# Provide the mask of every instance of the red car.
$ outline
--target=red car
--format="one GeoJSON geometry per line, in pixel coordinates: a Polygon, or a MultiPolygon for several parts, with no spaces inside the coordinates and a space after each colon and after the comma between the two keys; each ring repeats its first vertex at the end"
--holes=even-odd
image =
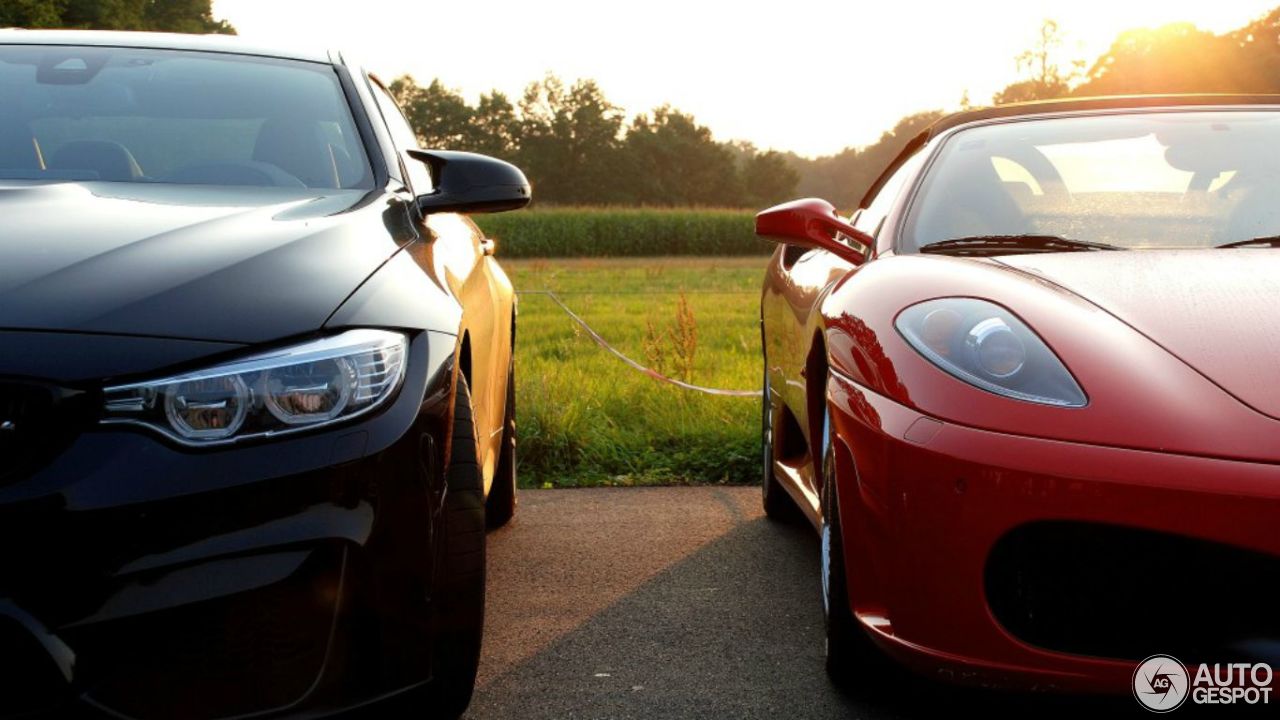
{"type": "Polygon", "coordinates": [[[761,304],[765,368],[763,496],[768,516],[805,516],[821,533],[828,669],[870,669],[883,654],[932,677],[985,686],[1088,692],[1129,692],[1138,660],[1163,652],[1188,663],[1280,662],[1280,336],[1280,97],[1186,96],[1063,101],[975,110],[943,119],[914,140],[881,176],[851,218],[843,219],[824,200],[798,200],[758,214],[757,234],[779,242],[768,268],[761,304]]]}

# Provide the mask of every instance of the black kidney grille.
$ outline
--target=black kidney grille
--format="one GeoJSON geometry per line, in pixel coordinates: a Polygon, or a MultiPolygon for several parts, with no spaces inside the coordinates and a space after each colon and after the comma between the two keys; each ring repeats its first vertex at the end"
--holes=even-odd
{"type": "Polygon", "coordinates": [[[10,483],[27,477],[56,457],[85,426],[88,404],[84,392],[36,384],[0,382],[0,485],[10,483]]]}

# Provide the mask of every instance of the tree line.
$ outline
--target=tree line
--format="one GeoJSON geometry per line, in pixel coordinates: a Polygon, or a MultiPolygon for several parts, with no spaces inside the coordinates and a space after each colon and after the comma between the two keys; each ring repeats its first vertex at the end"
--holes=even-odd
{"type": "Polygon", "coordinates": [[[1280,92],[1280,7],[1240,28],[1219,35],[1198,28],[1190,23],[1173,23],[1157,28],[1138,29],[1120,33],[1107,52],[1090,64],[1077,58],[1064,66],[1058,62],[1063,36],[1055,21],[1045,21],[1035,46],[1017,58],[1027,76],[996,94],[992,102],[997,103],[1072,97],[1142,94],[1215,93],[1267,94],[1280,92]]]}
{"type": "Polygon", "coordinates": [[[942,111],[921,112],[902,119],[875,144],[813,159],[772,151],[761,151],[748,142],[720,142],[691,115],[666,105],[627,120],[623,111],[608,100],[594,80],[579,80],[569,85],[552,74],[530,84],[516,101],[497,90],[482,94],[474,104],[436,78],[423,87],[407,74],[388,85],[424,146],[465,150],[507,159],[522,167],[533,182],[539,204],[762,207],[800,196],[824,196],[842,207],[854,207],[879,170],[916,134],[943,115],[942,111]]]}
{"type": "Polygon", "coordinates": [[[748,142],[720,142],[691,115],[666,105],[627,120],[622,110],[610,103],[594,80],[579,80],[569,85],[552,74],[530,84],[515,102],[498,90],[482,94],[474,105],[436,78],[423,87],[407,74],[388,85],[424,146],[465,150],[501,157],[521,166],[534,184],[538,204],[763,207],[799,196],[823,196],[843,208],[854,208],[877,174],[913,136],[945,114],[940,109],[906,116],[874,144],[812,159],[789,153],[759,150],[748,142]]]}
{"type": "Polygon", "coordinates": [[[407,75],[394,80],[389,87],[424,146],[473,151],[508,159],[522,167],[534,183],[539,203],[580,204],[747,207],[775,203],[794,195],[799,175],[781,152],[761,152],[748,143],[720,143],[689,114],[666,105],[628,119],[622,109],[611,103],[593,80],[580,80],[568,84],[552,74],[529,85],[515,102],[497,90],[481,95],[474,105],[437,79],[422,87],[407,75]]]}
{"type": "MultiPolygon", "coordinates": [[[[795,196],[822,196],[844,209],[854,209],[881,169],[919,132],[946,114],[941,108],[905,116],[874,143],[815,158],[760,150],[745,142],[719,142],[690,114],[665,106],[627,120],[621,110],[609,102],[595,82],[583,79],[569,85],[551,75],[531,84],[515,102],[496,90],[484,95],[473,105],[436,79],[423,88],[406,75],[391,86],[425,145],[483,152],[512,160],[524,168],[536,185],[539,202],[561,204],[699,205],[761,207],[795,196]]],[[[1045,20],[1031,48],[1013,59],[1022,77],[993,95],[991,104],[1073,97],[1153,93],[1280,93],[1280,7],[1237,30],[1217,35],[1185,22],[1121,33],[1106,53],[1092,63],[1060,57],[1064,36],[1056,22],[1045,20]]]]}
{"type": "Polygon", "coordinates": [[[0,0],[0,27],[92,29],[195,33],[235,34],[234,28],[225,21],[213,19],[211,0],[0,0]]]}

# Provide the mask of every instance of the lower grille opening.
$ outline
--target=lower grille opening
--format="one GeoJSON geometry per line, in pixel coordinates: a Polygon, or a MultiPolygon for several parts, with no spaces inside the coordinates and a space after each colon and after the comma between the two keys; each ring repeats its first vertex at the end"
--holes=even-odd
{"type": "Polygon", "coordinates": [[[1280,558],[1221,544],[1170,534],[1106,525],[1066,522],[1041,522],[1014,529],[996,544],[988,559],[985,576],[987,599],[994,616],[1011,634],[1032,645],[1059,652],[1119,659],[1139,659],[1158,653],[1172,654],[1185,662],[1277,661],[1266,648],[1280,647],[1280,614],[1274,611],[1280,584],[1280,558]]]}
{"type": "Polygon", "coordinates": [[[183,718],[189,720],[247,714],[284,707],[306,696],[323,669],[334,616],[342,556],[339,547],[317,548],[296,574],[274,585],[198,603],[65,630],[63,635],[78,654],[77,674],[84,679],[89,698],[115,712],[138,718],[183,718]]]}

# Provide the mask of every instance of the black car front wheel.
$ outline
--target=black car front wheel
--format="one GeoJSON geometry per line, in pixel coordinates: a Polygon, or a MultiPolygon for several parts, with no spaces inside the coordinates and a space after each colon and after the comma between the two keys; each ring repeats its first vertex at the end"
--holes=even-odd
{"type": "Polygon", "coordinates": [[[471,394],[465,377],[459,374],[456,386],[449,466],[447,471],[438,567],[432,601],[434,634],[433,665],[429,710],[432,716],[457,717],[464,712],[471,699],[478,667],[483,631],[485,596],[486,523],[483,478],[478,459],[478,444],[474,427],[471,394]]]}
{"type": "Polygon", "coordinates": [[[465,711],[471,700],[479,662],[484,620],[486,553],[486,531],[483,477],[478,460],[478,445],[474,425],[471,395],[466,378],[459,374],[456,381],[445,495],[440,515],[441,525],[436,536],[436,567],[431,598],[432,652],[432,676],[429,683],[394,697],[379,708],[381,716],[403,718],[457,718],[465,711]]]}

